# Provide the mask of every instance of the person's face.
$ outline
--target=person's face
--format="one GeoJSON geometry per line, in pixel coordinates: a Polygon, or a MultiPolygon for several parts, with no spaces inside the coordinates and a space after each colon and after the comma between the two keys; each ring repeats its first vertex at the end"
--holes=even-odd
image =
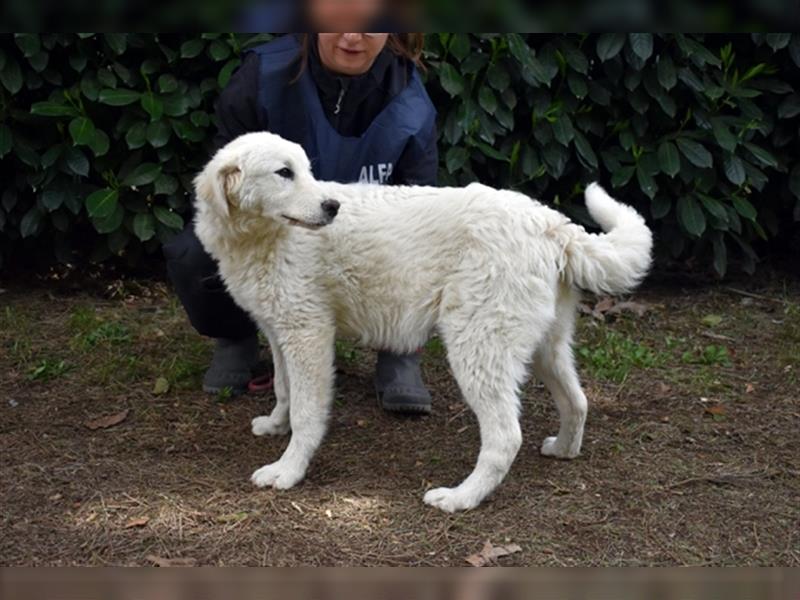
{"type": "Polygon", "coordinates": [[[370,69],[378,55],[387,43],[389,33],[373,33],[369,34],[357,33],[318,33],[318,48],[321,61],[326,68],[336,73],[353,76],[364,74],[370,69]]]}
{"type": "Polygon", "coordinates": [[[345,31],[349,30],[362,31],[371,28],[369,24],[375,22],[383,13],[386,9],[387,0],[306,0],[305,10],[310,23],[311,31],[345,31]]]}

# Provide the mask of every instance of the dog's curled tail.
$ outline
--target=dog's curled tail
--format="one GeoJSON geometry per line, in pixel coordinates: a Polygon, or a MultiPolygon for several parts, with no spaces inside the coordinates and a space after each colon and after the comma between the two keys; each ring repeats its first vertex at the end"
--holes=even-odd
{"type": "Polygon", "coordinates": [[[591,235],[581,228],[566,247],[567,261],[564,274],[567,280],[578,287],[599,294],[620,294],[631,290],[638,285],[647,273],[651,262],[652,235],[643,218],[631,207],[616,201],[597,183],[591,183],[584,192],[588,211],[605,233],[591,235]]]}

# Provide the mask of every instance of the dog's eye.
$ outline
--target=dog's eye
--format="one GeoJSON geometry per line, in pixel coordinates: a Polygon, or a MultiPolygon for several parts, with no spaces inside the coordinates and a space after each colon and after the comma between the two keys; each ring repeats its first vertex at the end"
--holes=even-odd
{"type": "Polygon", "coordinates": [[[275,172],[277,173],[276,174],[286,179],[293,179],[294,175],[293,171],[290,169],[286,167],[285,167],[275,172]]]}

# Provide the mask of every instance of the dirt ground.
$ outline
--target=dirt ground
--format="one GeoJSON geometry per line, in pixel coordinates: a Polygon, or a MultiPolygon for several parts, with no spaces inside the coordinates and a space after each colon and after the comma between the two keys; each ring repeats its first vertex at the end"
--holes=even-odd
{"type": "Polygon", "coordinates": [[[455,484],[470,472],[479,446],[476,422],[461,402],[441,345],[434,338],[425,354],[424,371],[435,400],[431,417],[402,419],[379,410],[370,386],[374,354],[342,342],[336,348],[340,372],[331,428],[303,483],[284,492],[256,489],[248,482],[252,470],[279,457],[288,439],[256,438],[249,431],[251,417],[269,412],[272,396],[209,397],[197,390],[212,348],[193,332],[175,298],[162,283],[96,280],[91,287],[56,281],[0,284],[0,389],[0,563],[4,565],[144,565],[177,563],[204,565],[315,565],[462,566],[488,542],[520,550],[494,561],[501,565],[749,565],[800,566],[800,283],[775,277],[729,286],[665,279],[648,285],[622,306],[586,298],[591,314],[581,314],[576,346],[590,409],[582,455],[571,462],[543,458],[538,451],[542,439],[557,430],[556,412],[547,392],[534,381],[525,386],[522,397],[524,443],[510,474],[492,497],[475,511],[450,516],[422,504],[422,494],[430,487],[455,484]]]}

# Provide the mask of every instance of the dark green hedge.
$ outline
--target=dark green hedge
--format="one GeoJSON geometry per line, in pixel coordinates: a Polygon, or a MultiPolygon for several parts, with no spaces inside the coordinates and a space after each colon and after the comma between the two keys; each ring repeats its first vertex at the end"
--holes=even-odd
{"type": "MultiPolygon", "coordinates": [[[[800,219],[800,34],[717,35],[643,34],[496,35],[432,34],[427,40],[428,87],[440,114],[441,182],[463,184],[476,180],[517,189],[555,204],[578,219],[583,219],[581,188],[594,178],[609,185],[617,197],[638,206],[654,225],[660,253],[677,258],[696,256],[724,274],[730,253],[751,271],[757,260],[753,242],[778,237],[800,219]]],[[[213,130],[213,103],[246,49],[269,36],[209,34],[200,36],[125,34],[8,34],[0,36],[0,260],[7,264],[41,250],[66,262],[85,255],[98,262],[120,255],[133,264],[144,264],[185,222],[191,178],[208,157],[207,145],[213,130]]]]}

